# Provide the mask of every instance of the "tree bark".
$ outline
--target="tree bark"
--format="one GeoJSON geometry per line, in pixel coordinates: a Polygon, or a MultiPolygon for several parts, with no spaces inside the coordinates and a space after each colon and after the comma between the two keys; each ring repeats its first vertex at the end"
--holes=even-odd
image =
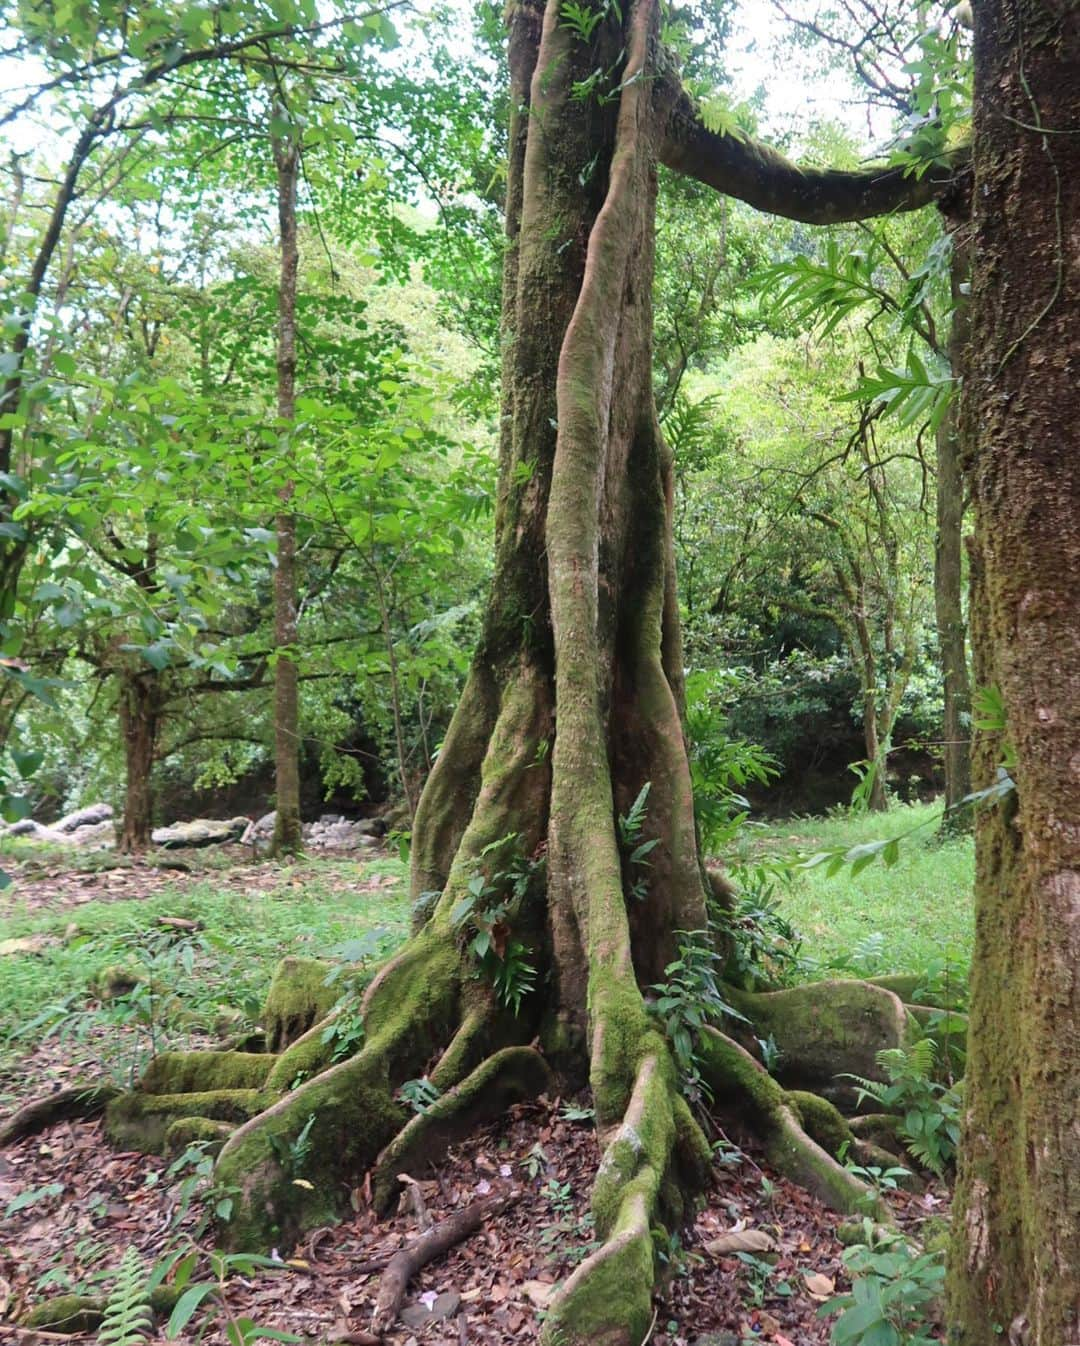
{"type": "Polygon", "coordinates": [[[971,829],[971,811],[957,807],[971,792],[971,696],[967,657],[967,638],[962,599],[963,567],[962,533],[966,502],[966,472],[970,470],[969,422],[964,413],[964,380],[967,367],[970,329],[969,301],[965,292],[971,269],[969,222],[965,219],[950,221],[953,245],[950,269],[953,311],[948,348],[952,376],[957,390],[936,437],[937,461],[934,591],[939,660],[943,694],[943,762],[945,778],[945,810],[941,831],[950,834],[971,829]]]}
{"type": "MultiPolygon", "coordinates": [[[[971,607],[977,679],[999,685],[1007,714],[1006,736],[1015,754],[1015,795],[977,822],[976,940],[973,965],[966,1110],[950,1276],[950,1312],[954,1340],[968,1346],[1003,1339],[1032,1346],[1070,1346],[1080,1340],[1080,829],[1080,383],[1080,136],[1080,9],[1064,0],[980,0],[975,7],[975,158],[971,389],[975,443],[975,579],[971,607]]],[[[979,734],[976,784],[985,785],[1001,744],[979,734]]]]}
{"type": "MultiPolygon", "coordinates": [[[[299,726],[299,691],[298,668],[294,657],[298,636],[298,591],[296,553],[296,518],[288,509],[295,485],[289,480],[278,490],[281,506],[275,520],[277,565],[274,571],[274,641],[276,656],[274,671],[275,770],[275,824],[271,850],[274,855],[300,853],[303,844],[300,813],[299,726]]],[[[280,252],[277,347],[277,415],[281,435],[290,436],[295,428],[296,308],[298,260],[297,197],[300,145],[292,127],[284,136],[274,137],[273,150],[277,179],[280,252]]],[[[287,116],[285,108],[277,107],[278,115],[287,116]]]]}
{"type": "Polygon", "coordinates": [[[119,702],[120,729],[125,752],[125,774],[126,790],[119,849],[123,853],[138,853],[150,846],[153,821],[153,769],[164,697],[160,674],[155,670],[148,669],[121,676],[119,702]]]}

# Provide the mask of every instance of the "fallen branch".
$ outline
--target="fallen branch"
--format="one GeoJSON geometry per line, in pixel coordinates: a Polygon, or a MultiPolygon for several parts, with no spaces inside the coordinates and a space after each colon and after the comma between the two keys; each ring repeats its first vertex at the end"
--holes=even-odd
{"type": "Polygon", "coordinates": [[[485,1198],[471,1204],[428,1231],[393,1256],[381,1278],[371,1325],[371,1333],[379,1337],[392,1328],[410,1279],[423,1267],[474,1233],[488,1217],[500,1214],[509,1206],[521,1198],[520,1190],[485,1198]]]}
{"type": "Polygon", "coordinates": [[[60,1121],[83,1120],[100,1115],[110,1101],[122,1092],[118,1087],[104,1084],[90,1084],[65,1089],[31,1101],[14,1113],[0,1128],[0,1148],[31,1135],[37,1134],[60,1121]]]}

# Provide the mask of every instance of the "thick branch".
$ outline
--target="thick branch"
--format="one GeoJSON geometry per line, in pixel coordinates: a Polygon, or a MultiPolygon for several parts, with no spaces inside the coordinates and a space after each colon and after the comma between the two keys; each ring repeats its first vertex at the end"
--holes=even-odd
{"type": "Polygon", "coordinates": [[[812,224],[834,224],[916,209],[938,200],[949,188],[967,157],[959,152],[954,166],[933,166],[920,176],[906,175],[900,167],[873,166],[851,171],[799,167],[773,148],[753,138],[712,132],[706,128],[690,96],[684,91],[677,96],[660,150],[661,161],[672,170],[696,179],[759,210],[812,224]]]}

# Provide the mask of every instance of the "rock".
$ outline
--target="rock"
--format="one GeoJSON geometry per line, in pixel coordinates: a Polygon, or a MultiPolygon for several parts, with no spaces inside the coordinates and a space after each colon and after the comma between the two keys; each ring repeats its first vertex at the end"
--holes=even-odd
{"type": "Polygon", "coordinates": [[[70,844],[70,838],[66,835],[31,819],[24,819],[10,826],[6,831],[6,835],[12,837],[25,837],[31,840],[59,845],[70,844]]]}
{"type": "Polygon", "coordinates": [[[27,836],[33,836],[37,830],[42,826],[34,820],[27,818],[14,823],[5,828],[5,834],[12,837],[27,836]]]}
{"type": "Polygon", "coordinates": [[[113,809],[108,803],[100,802],[83,807],[68,814],[52,825],[54,831],[62,833],[73,833],[80,829],[101,824],[113,819],[113,809]]]}
{"type": "Polygon", "coordinates": [[[174,823],[170,826],[156,829],[152,833],[153,842],[165,849],[188,847],[200,847],[239,840],[247,830],[250,821],[245,817],[238,817],[226,820],[202,819],[174,823]]]}
{"type": "Polygon", "coordinates": [[[318,821],[304,826],[303,833],[306,843],[313,849],[342,849],[349,850],[373,846],[380,820],[366,819],[349,820],[339,815],[324,815],[318,821]]]}
{"type": "Polygon", "coordinates": [[[67,834],[67,839],[70,844],[81,848],[108,849],[115,845],[116,831],[114,822],[109,818],[98,822],[79,826],[67,834]]]}

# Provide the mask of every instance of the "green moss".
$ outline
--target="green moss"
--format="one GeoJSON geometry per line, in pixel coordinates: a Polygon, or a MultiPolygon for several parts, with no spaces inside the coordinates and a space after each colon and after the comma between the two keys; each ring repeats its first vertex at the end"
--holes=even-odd
{"type": "Polygon", "coordinates": [[[751,1020],[755,1037],[774,1038],[781,1054],[775,1076],[784,1087],[834,1093],[838,1073],[846,1072],[868,1078],[880,1078],[875,1054],[882,1049],[903,1045],[907,1034],[907,1020],[902,1006],[892,993],[862,981],[837,980],[817,983],[765,994],[746,993],[730,987],[731,1003],[751,1020]]]}
{"type": "Polygon", "coordinates": [[[833,1105],[818,1095],[802,1091],[790,1091],[787,1097],[807,1134],[828,1153],[836,1157],[845,1144],[851,1145],[855,1138],[845,1119],[833,1105]]]}
{"type": "Polygon", "coordinates": [[[640,1202],[630,1203],[610,1241],[578,1268],[554,1303],[543,1325],[540,1341],[546,1346],[636,1346],[645,1339],[652,1321],[652,1294],[655,1266],[651,1232],[640,1202]]]}
{"type": "Polygon", "coordinates": [[[267,1046],[272,1053],[280,1052],[305,1033],[331,1010],[339,998],[339,990],[325,984],[332,969],[331,964],[319,960],[288,957],[281,962],[276,970],[266,997],[261,1017],[267,1033],[267,1046]]]}
{"type": "Polygon", "coordinates": [[[228,1122],[212,1120],[204,1117],[186,1117],[175,1120],[167,1127],[164,1138],[164,1152],[169,1155],[179,1154],[193,1144],[202,1144],[209,1154],[216,1154],[236,1128],[228,1122]]]}
{"type": "MultiPolygon", "coordinates": [[[[455,942],[432,921],[374,979],[364,999],[365,1043],[362,1052],[305,1082],[232,1137],[218,1159],[217,1180],[239,1190],[232,1219],[223,1233],[230,1246],[253,1250],[290,1245],[303,1230],[334,1219],[346,1197],[350,1184],[375,1158],[407,1120],[407,1114],[392,1098],[397,1082],[418,1075],[439,1045],[449,1039],[457,1022],[460,958],[455,942]]],[[[293,1052],[306,1048],[302,1042],[281,1057],[267,1083],[287,1087],[282,1068],[292,1069],[293,1052]]]]}
{"type": "Polygon", "coordinates": [[[96,1332],[105,1318],[101,1301],[92,1297],[73,1294],[54,1298],[36,1306],[20,1319],[20,1327],[69,1334],[96,1332]]]}
{"type": "Polygon", "coordinates": [[[269,1055],[227,1051],[217,1052],[161,1053],[150,1062],[140,1082],[142,1092],[157,1094],[172,1094],[214,1091],[224,1089],[256,1089],[264,1086],[275,1059],[269,1055]]]}
{"type": "Polygon", "coordinates": [[[165,1138],[171,1124],[179,1118],[204,1118],[238,1125],[260,1112],[268,1100],[264,1094],[254,1089],[233,1089],[184,1094],[160,1095],[137,1092],[122,1095],[111,1102],[105,1111],[105,1130],[110,1142],[122,1148],[147,1153],[162,1153],[165,1147],[165,1138]]]}
{"type": "Polygon", "coordinates": [[[744,1050],[718,1032],[708,1030],[699,1038],[699,1050],[706,1079],[718,1104],[732,1103],[741,1107],[748,1105],[752,1114],[751,1120],[759,1124],[773,1122],[784,1102],[784,1092],[774,1079],[744,1050]]]}

